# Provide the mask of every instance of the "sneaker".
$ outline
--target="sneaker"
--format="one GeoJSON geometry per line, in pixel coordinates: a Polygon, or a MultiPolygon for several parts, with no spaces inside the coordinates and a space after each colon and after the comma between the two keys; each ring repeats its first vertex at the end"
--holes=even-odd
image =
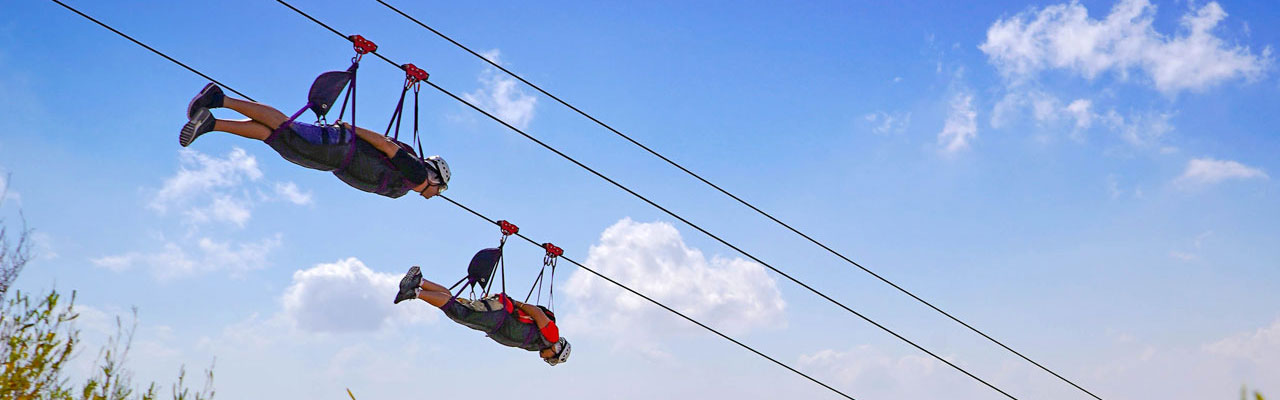
{"type": "Polygon", "coordinates": [[[217,108],[221,107],[224,94],[220,87],[213,83],[209,83],[190,101],[188,109],[188,115],[189,119],[194,119],[199,109],[217,108]]]}
{"type": "Polygon", "coordinates": [[[189,122],[182,128],[179,139],[180,145],[184,147],[188,146],[198,137],[213,130],[215,120],[210,112],[205,108],[199,108],[195,113],[189,122]]]}
{"type": "Polygon", "coordinates": [[[408,270],[400,283],[400,289],[393,303],[397,304],[400,302],[414,298],[417,296],[417,291],[422,279],[422,275],[418,266],[413,266],[408,270]]]}

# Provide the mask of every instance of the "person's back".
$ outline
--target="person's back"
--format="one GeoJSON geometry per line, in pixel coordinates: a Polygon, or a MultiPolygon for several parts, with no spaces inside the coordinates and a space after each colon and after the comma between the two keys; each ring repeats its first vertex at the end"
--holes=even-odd
{"type": "Polygon", "coordinates": [[[555,324],[553,315],[548,315],[549,323],[544,328],[540,328],[533,317],[521,309],[515,306],[515,302],[502,294],[496,294],[476,300],[454,298],[453,304],[447,304],[442,308],[450,319],[458,323],[483,332],[493,340],[505,346],[519,348],[531,351],[538,351],[553,346],[558,340],[558,329],[555,324]],[[461,309],[447,309],[450,307],[461,307],[461,309]]]}
{"type": "Polygon", "coordinates": [[[501,293],[473,300],[455,297],[447,288],[422,278],[419,267],[415,266],[410,268],[402,280],[394,302],[398,303],[415,298],[422,300],[438,308],[452,320],[460,324],[485,333],[490,338],[502,345],[537,352],[544,361],[553,366],[567,361],[571,348],[569,341],[560,335],[552,313],[539,306],[527,304],[516,301],[501,293]]]}
{"type": "Polygon", "coordinates": [[[438,156],[421,158],[407,145],[378,133],[345,123],[325,124],[311,124],[298,122],[272,107],[226,96],[217,85],[210,83],[204,87],[188,105],[189,120],[180,132],[179,145],[187,147],[197,138],[209,132],[220,131],[263,141],[288,161],[307,168],[323,171],[330,171],[341,180],[356,189],[397,199],[410,191],[420,192],[427,199],[447,189],[451,174],[447,164],[438,156]],[[246,121],[223,120],[214,118],[209,109],[226,107],[251,118],[246,121]]]}

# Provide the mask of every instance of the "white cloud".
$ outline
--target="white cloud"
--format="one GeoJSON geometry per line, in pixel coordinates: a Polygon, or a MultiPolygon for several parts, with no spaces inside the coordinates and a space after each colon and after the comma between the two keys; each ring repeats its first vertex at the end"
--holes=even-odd
{"type": "Polygon", "coordinates": [[[496,64],[502,65],[502,63],[500,59],[501,53],[499,49],[492,49],[490,50],[481,52],[482,57],[496,64]]]}
{"type": "MultiPolygon", "coordinates": [[[[534,112],[537,98],[527,94],[520,88],[516,80],[500,73],[495,68],[487,68],[481,75],[479,79],[483,86],[474,92],[463,94],[464,99],[492,113],[497,117],[518,128],[522,129],[526,128],[534,116],[534,112]]],[[[481,54],[486,58],[498,64],[500,55],[499,50],[495,49],[481,54]]]]}
{"type": "Polygon", "coordinates": [[[1087,129],[1092,126],[1092,123],[1095,117],[1091,110],[1092,106],[1092,101],[1085,99],[1077,99],[1071,103],[1066,107],[1066,111],[1069,116],[1074,119],[1076,129],[1087,129]]]}
{"type": "Polygon", "coordinates": [[[1280,371],[1280,320],[1276,320],[1269,326],[1260,328],[1252,332],[1247,332],[1236,334],[1205,346],[1204,349],[1211,354],[1239,359],[1239,361],[1255,365],[1262,371],[1280,371]]]}
{"type": "Polygon", "coordinates": [[[910,124],[911,112],[889,114],[882,111],[878,111],[864,116],[864,118],[872,127],[872,131],[877,134],[903,133],[910,124]]]}
{"type": "Polygon", "coordinates": [[[1182,175],[1175,179],[1176,184],[1184,188],[1192,188],[1215,184],[1228,180],[1266,179],[1270,178],[1265,172],[1257,168],[1246,166],[1236,161],[1224,160],[1217,160],[1210,158],[1200,158],[1190,160],[1186,169],[1182,175]]]}
{"type": "Polygon", "coordinates": [[[1123,343],[1123,347],[1132,350],[1121,351],[1106,362],[1098,363],[1092,367],[1092,377],[1085,376],[1116,393],[1115,398],[1168,398],[1191,399],[1223,398],[1239,392],[1242,383],[1261,388],[1264,393],[1270,393],[1279,383],[1274,372],[1280,370],[1280,319],[1264,327],[1229,335],[1217,340],[1200,345],[1167,346],[1145,345],[1139,342],[1123,343]]]}
{"type": "Polygon", "coordinates": [[[177,174],[167,179],[150,204],[152,208],[164,212],[170,208],[196,197],[203,197],[215,189],[235,187],[246,181],[254,181],[261,179],[263,175],[257,164],[256,159],[241,148],[235,148],[224,158],[212,157],[190,149],[182,149],[179,153],[180,167],[177,174]]]}
{"type": "MultiPolygon", "coordinates": [[[[1111,130],[1119,135],[1121,139],[1135,147],[1143,148],[1157,145],[1166,134],[1174,129],[1170,121],[1174,114],[1153,112],[1147,113],[1139,113],[1123,116],[1115,110],[1110,110],[1104,115],[1098,116],[1111,130]]],[[[1163,152],[1174,148],[1165,146],[1159,149],[1163,152]]]]}
{"type": "MultiPolygon", "coordinates": [[[[180,166],[176,174],[166,180],[148,204],[149,208],[166,215],[171,209],[180,209],[186,223],[195,227],[210,222],[228,223],[243,228],[251,218],[255,200],[250,192],[275,193],[275,197],[295,204],[303,205],[312,203],[311,193],[302,191],[292,182],[262,182],[264,174],[259,168],[256,158],[240,148],[235,148],[224,157],[211,156],[189,149],[182,149],[179,153],[180,166]]],[[[262,200],[272,200],[272,196],[260,196],[262,200]]]]}
{"type": "Polygon", "coordinates": [[[993,128],[999,129],[1005,127],[1018,120],[1018,116],[1023,115],[1023,110],[1029,110],[1031,115],[1037,123],[1043,124],[1056,122],[1068,116],[1070,106],[1063,106],[1061,100],[1054,96],[1045,92],[1037,90],[1015,90],[1006,94],[993,108],[990,124],[993,128]]]}
{"type": "Polygon", "coordinates": [[[1257,79],[1271,66],[1271,51],[1268,46],[1258,55],[1246,47],[1230,45],[1212,32],[1227,15],[1218,3],[1210,2],[1182,17],[1180,33],[1172,36],[1158,33],[1153,26],[1156,7],[1145,0],[1121,0],[1103,20],[1090,19],[1087,8],[1076,2],[1048,6],[1039,10],[1030,10],[1010,18],[997,20],[988,30],[986,41],[979,47],[1001,73],[1015,83],[1030,81],[1044,70],[1064,69],[1090,79],[1111,71],[1124,80],[1133,69],[1142,72],[1156,89],[1167,94],[1188,90],[1202,90],[1223,82],[1238,79],[1257,79]]]}
{"type": "Polygon", "coordinates": [[[293,282],[285,291],[282,297],[284,315],[303,331],[336,333],[347,332],[376,331],[399,322],[408,323],[436,319],[439,312],[414,301],[397,305],[392,304],[401,275],[375,272],[356,258],[348,258],[332,263],[320,264],[308,269],[296,271],[293,276],[293,282]]]}
{"type": "MultiPolygon", "coordinates": [[[[664,222],[638,223],[626,217],[604,231],[598,243],[591,247],[585,265],[694,318],[723,331],[739,333],[754,329],[783,326],[785,304],[773,280],[761,265],[737,258],[705,257],[701,251],[687,247],[676,228],[664,222]]],[[[648,302],[585,271],[577,270],[569,278],[564,290],[575,304],[591,306],[575,307],[579,314],[565,320],[573,322],[576,331],[601,331],[626,343],[634,344],[676,332],[689,332],[689,325],[648,302]]]]}
{"type": "Polygon", "coordinates": [[[943,129],[938,135],[938,143],[944,153],[952,154],[967,149],[970,141],[977,137],[976,114],[972,105],[973,96],[969,94],[958,94],[952,99],[951,109],[943,129]]]}
{"type": "Polygon", "coordinates": [[[308,205],[313,203],[312,196],[310,191],[304,192],[298,188],[296,184],[292,182],[287,182],[283,183],[277,182],[275,185],[275,191],[280,198],[297,205],[308,205]]]}
{"type": "Polygon", "coordinates": [[[140,268],[148,268],[157,279],[165,280],[182,278],[205,273],[225,271],[234,276],[240,276],[246,272],[263,268],[268,265],[267,259],[271,251],[279,247],[283,241],[280,234],[270,238],[252,242],[233,243],[216,241],[207,237],[196,239],[194,249],[188,251],[189,246],[184,246],[172,241],[162,240],[163,244],[162,248],[153,252],[132,252],[95,258],[90,260],[95,266],[119,272],[140,268]]]}
{"type": "Polygon", "coordinates": [[[1124,142],[1136,148],[1156,149],[1163,154],[1176,152],[1177,148],[1170,146],[1160,146],[1167,134],[1175,129],[1171,121],[1175,114],[1171,112],[1141,111],[1123,114],[1114,109],[1099,111],[1091,99],[1077,99],[1066,104],[1056,96],[1041,90],[1014,86],[993,108],[990,123],[993,128],[999,129],[1012,127],[1028,113],[1039,128],[1049,129],[1058,128],[1068,132],[1069,137],[1077,141],[1084,141],[1084,132],[1097,125],[1108,130],[1124,142]]]}
{"type": "Polygon", "coordinates": [[[194,206],[183,213],[188,217],[187,221],[193,224],[200,224],[213,221],[231,223],[242,228],[249,220],[251,213],[249,209],[250,205],[246,200],[226,195],[215,195],[209,204],[202,206],[194,206]]]}

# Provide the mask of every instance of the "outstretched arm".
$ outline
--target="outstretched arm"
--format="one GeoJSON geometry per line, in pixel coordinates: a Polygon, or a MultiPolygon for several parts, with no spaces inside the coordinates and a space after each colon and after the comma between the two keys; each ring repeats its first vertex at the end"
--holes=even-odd
{"type": "MultiPolygon", "coordinates": [[[[358,138],[372,145],[390,159],[394,158],[401,149],[398,145],[389,138],[382,134],[358,127],[354,127],[348,123],[343,122],[341,123],[347,130],[354,130],[358,138]]],[[[411,190],[419,193],[425,198],[429,199],[439,193],[440,185],[432,184],[431,179],[425,179],[411,190]]]]}
{"type": "Polygon", "coordinates": [[[525,304],[518,301],[512,300],[513,303],[521,310],[534,319],[535,324],[541,329],[546,327],[551,321],[540,308],[534,305],[525,304]]]}
{"type": "Polygon", "coordinates": [[[358,138],[367,142],[383,153],[389,158],[393,157],[401,148],[389,138],[380,133],[375,132],[359,127],[354,127],[350,124],[342,121],[340,125],[349,130],[354,130],[358,138]]]}

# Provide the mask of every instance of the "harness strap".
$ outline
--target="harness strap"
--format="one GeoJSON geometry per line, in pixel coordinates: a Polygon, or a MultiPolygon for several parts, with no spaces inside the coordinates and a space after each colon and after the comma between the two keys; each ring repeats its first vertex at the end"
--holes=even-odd
{"type": "MultiPolygon", "coordinates": [[[[334,171],[334,173],[342,173],[351,163],[357,150],[356,149],[358,138],[353,137],[349,142],[349,147],[342,162],[334,171]]],[[[347,127],[339,125],[340,128],[346,135],[347,127]]],[[[352,125],[353,129],[351,134],[356,136],[354,130],[354,125],[352,125]]],[[[353,116],[354,118],[354,111],[353,116]]]]}
{"type": "Polygon", "coordinates": [[[413,126],[414,138],[416,142],[418,151],[418,156],[421,160],[425,160],[426,157],[422,147],[422,142],[419,135],[419,125],[418,121],[419,117],[419,106],[418,102],[420,85],[414,85],[414,115],[413,126]]]}
{"type": "Polygon", "coordinates": [[[456,301],[456,298],[460,296],[463,291],[468,287],[472,286],[475,282],[475,280],[468,276],[460,280],[449,288],[450,292],[456,287],[463,283],[463,281],[467,281],[467,284],[462,286],[457,293],[452,296],[450,300],[452,301],[456,301]]]}
{"type": "Polygon", "coordinates": [[[403,88],[397,106],[394,111],[392,116],[384,133],[384,136],[391,137],[398,141],[398,134],[400,130],[400,122],[402,119],[402,115],[405,96],[409,88],[407,81],[406,84],[403,88]],[[394,136],[392,133],[392,127],[395,127],[394,136]]]}
{"type": "Polygon", "coordinates": [[[497,295],[505,313],[501,317],[501,318],[492,330],[487,333],[491,334],[496,333],[504,325],[508,318],[515,314],[515,308],[514,304],[504,292],[497,295]]]}
{"type": "Polygon", "coordinates": [[[273,143],[278,134],[289,127],[296,119],[300,115],[313,105],[309,102],[300,109],[300,110],[296,112],[288,119],[282,123],[275,129],[272,132],[264,142],[269,145],[273,143]]]}

